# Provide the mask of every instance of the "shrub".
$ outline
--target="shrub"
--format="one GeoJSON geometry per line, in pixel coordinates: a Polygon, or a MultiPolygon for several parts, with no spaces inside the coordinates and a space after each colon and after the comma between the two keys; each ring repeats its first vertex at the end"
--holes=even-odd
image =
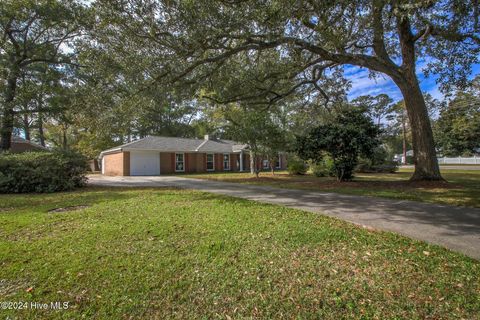
{"type": "Polygon", "coordinates": [[[299,175],[303,175],[306,173],[307,169],[307,168],[304,161],[298,158],[294,157],[293,157],[288,160],[288,164],[287,169],[289,173],[290,174],[299,175]]]}
{"type": "Polygon", "coordinates": [[[382,164],[373,166],[374,172],[381,173],[394,173],[398,171],[398,162],[394,161],[389,161],[382,164]]]}
{"type": "Polygon", "coordinates": [[[316,163],[312,161],[310,162],[309,167],[311,171],[316,177],[335,176],[334,168],[333,166],[334,164],[332,159],[328,156],[324,156],[321,161],[320,161],[316,163]]]}
{"type": "Polygon", "coordinates": [[[370,160],[372,165],[379,165],[383,164],[387,161],[388,157],[388,153],[387,152],[383,146],[378,146],[373,150],[372,154],[369,154],[367,158],[370,160]]]}
{"type": "Polygon", "coordinates": [[[85,175],[87,167],[86,159],[81,155],[71,152],[24,152],[26,153],[14,154],[5,153],[0,155],[0,193],[7,193],[46,192],[51,192],[71,190],[77,187],[83,186],[86,181],[85,175]]]}
{"type": "Polygon", "coordinates": [[[358,157],[372,154],[375,149],[379,144],[379,137],[380,129],[374,124],[364,108],[358,108],[346,106],[342,109],[338,109],[330,115],[330,119],[319,126],[312,129],[305,135],[296,137],[296,143],[295,150],[302,159],[311,160],[319,162],[326,153],[333,159],[333,170],[338,181],[344,181],[353,179],[353,172],[357,164],[358,157]]]}
{"type": "Polygon", "coordinates": [[[370,173],[374,172],[373,167],[371,160],[362,158],[358,161],[358,163],[356,167],[355,172],[362,173],[370,173]]]}
{"type": "Polygon", "coordinates": [[[356,167],[355,172],[362,173],[394,173],[399,170],[398,169],[398,162],[394,161],[385,161],[381,164],[373,165],[372,162],[367,159],[360,159],[359,162],[356,167]]]}

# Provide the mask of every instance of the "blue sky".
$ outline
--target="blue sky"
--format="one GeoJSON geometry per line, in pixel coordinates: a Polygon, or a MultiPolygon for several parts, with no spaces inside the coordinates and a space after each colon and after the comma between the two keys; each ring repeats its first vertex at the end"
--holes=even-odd
{"type": "MultiPolygon", "coordinates": [[[[369,79],[369,73],[368,69],[348,65],[344,68],[346,77],[351,81],[352,87],[349,92],[348,97],[351,99],[361,95],[377,95],[382,93],[386,93],[393,99],[397,101],[402,99],[401,93],[397,87],[389,77],[381,74],[375,79],[369,79]]],[[[440,92],[436,83],[437,75],[432,74],[427,78],[423,73],[421,63],[419,63],[417,67],[420,84],[422,91],[430,93],[435,99],[443,99],[443,94],[440,92]]],[[[480,64],[477,64],[472,67],[472,72],[469,78],[472,78],[476,75],[480,74],[480,64]]]]}

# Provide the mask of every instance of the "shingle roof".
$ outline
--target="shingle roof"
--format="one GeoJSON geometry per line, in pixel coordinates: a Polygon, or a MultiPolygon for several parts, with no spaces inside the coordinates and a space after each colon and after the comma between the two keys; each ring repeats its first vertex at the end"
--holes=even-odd
{"type": "Polygon", "coordinates": [[[48,148],[44,147],[41,145],[36,143],[29,140],[27,140],[19,136],[12,136],[11,139],[11,143],[23,144],[27,144],[40,149],[48,150],[48,148]]]}
{"type": "Polygon", "coordinates": [[[147,136],[147,137],[110,149],[102,151],[101,155],[107,153],[120,150],[156,150],[164,152],[214,152],[218,153],[235,152],[239,152],[247,146],[240,143],[228,140],[211,140],[195,139],[171,137],[147,136]]]}
{"type": "Polygon", "coordinates": [[[221,153],[225,152],[239,152],[247,146],[243,145],[239,145],[239,143],[233,141],[223,140],[204,140],[204,141],[196,150],[196,151],[201,152],[217,152],[221,153]]]}

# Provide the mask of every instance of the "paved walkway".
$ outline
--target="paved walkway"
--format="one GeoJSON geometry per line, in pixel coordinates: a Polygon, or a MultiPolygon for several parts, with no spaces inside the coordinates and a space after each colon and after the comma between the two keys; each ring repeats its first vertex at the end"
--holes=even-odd
{"type": "Polygon", "coordinates": [[[417,239],[440,245],[480,260],[480,209],[456,207],[423,203],[410,201],[402,201],[379,198],[348,195],[300,190],[284,189],[272,187],[248,185],[235,183],[211,181],[173,176],[149,177],[107,177],[99,175],[93,175],[88,178],[91,185],[109,186],[174,187],[192,189],[280,205],[312,212],[324,214],[358,224],[383,230],[391,231],[417,239]]]}

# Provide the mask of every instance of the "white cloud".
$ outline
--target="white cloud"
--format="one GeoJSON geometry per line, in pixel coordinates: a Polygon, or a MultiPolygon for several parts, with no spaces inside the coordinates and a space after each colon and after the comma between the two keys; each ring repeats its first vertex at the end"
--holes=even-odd
{"type": "Polygon", "coordinates": [[[391,79],[387,76],[380,74],[378,74],[376,78],[370,78],[368,69],[363,69],[358,67],[352,66],[347,66],[345,69],[345,75],[351,82],[352,86],[350,90],[348,95],[350,99],[363,95],[379,95],[377,94],[385,93],[392,97],[395,101],[401,99],[401,95],[398,89],[391,79]]]}

